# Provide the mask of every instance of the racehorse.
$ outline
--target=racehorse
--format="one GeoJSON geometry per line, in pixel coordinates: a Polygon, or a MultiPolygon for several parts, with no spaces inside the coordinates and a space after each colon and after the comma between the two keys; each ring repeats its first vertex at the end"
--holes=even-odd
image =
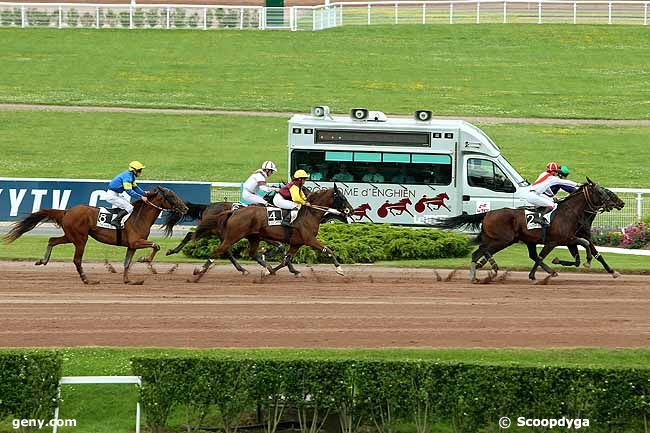
{"type": "Polygon", "coordinates": [[[477,282],[476,270],[489,261],[494,271],[498,273],[498,266],[493,257],[495,253],[517,242],[522,242],[527,245],[530,259],[535,262],[529,274],[530,280],[535,280],[536,269],[540,266],[553,277],[556,273],[542,261],[558,245],[581,245],[587,249],[590,245],[589,241],[576,235],[580,226],[580,222],[587,213],[595,212],[610,205],[612,201],[609,194],[602,188],[587,178],[587,182],[565,198],[559,203],[552,222],[548,230],[545,242],[541,252],[537,254],[536,246],[541,240],[541,229],[528,230],[524,209],[512,209],[506,208],[473,215],[462,215],[450,218],[432,225],[436,227],[450,229],[467,226],[476,229],[482,227],[478,238],[479,247],[472,255],[470,267],[470,281],[477,282]]]}
{"type": "Polygon", "coordinates": [[[96,227],[100,208],[84,205],[78,205],[66,210],[50,209],[42,209],[29,215],[22,220],[14,224],[4,238],[7,243],[13,242],[25,233],[33,229],[41,222],[48,220],[53,221],[65,231],[63,236],[50,238],[43,258],[34,264],[39,265],[46,265],[49,260],[53,247],[62,244],[71,243],[75,245],[74,263],[81,279],[86,284],[97,284],[99,281],[89,280],[82,267],[82,259],[86,244],[89,236],[100,242],[111,245],[128,247],[124,262],[123,282],[127,284],[142,284],[144,281],[130,282],[128,274],[133,256],[137,249],[152,248],[152,252],[146,260],[150,264],[161,247],[152,241],[147,240],[151,228],[162,210],[171,210],[182,215],[187,211],[187,207],[181,199],[171,190],[161,187],[157,187],[146,194],[148,202],[138,200],[133,203],[134,209],[120,234],[118,230],[96,227]]]}
{"type": "Polygon", "coordinates": [[[298,249],[305,244],[328,255],[333,261],[338,274],[343,275],[342,269],[338,260],[330,249],[322,244],[316,237],[324,212],[339,213],[347,217],[353,213],[353,208],[335,184],[333,188],[321,190],[310,194],[308,200],[312,207],[303,205],[291,228],[280,226],[269,226],[267,222],[267,211],[265,207],[259,206],[251,206],[233,211],[222,212],[209,221],[203,222],[197,229],[197,236],[200,231],[212,231],[216,234],[221,233],[222,242],[212,253],[210,257],[200,269],[195,270],[195,277],[193,282],[198,282],[203,275],[209,270],[215,259],[227,252],[231,245],[243,238],[256,233],[263,239],[290,244],[281,264],[269,270],[272,275],[285,266],[295,275],[301,274],[293,266],[292,261],[298,249]]]}
{"type": "MultiPolygon", "coordinates": [[[[585,267],[590,268],[593,256],[599,261],[605,270],[615,278],[619,278],[620,274],[611,268],[606,262],[603,256],[599,253],[591,239],[592,234],[591,229],[594,220],[598,212],[588,212],[586,217],[581,223],[576,236],[589,240],[589,248],[586,249],[586,258],[585,267]]],[[[580,267],[580,257],[577,245],[569,245],[568,249],[574,260],[573,262],[561,260],[557,257],[552,260],[552,264],[559,264],[562,266],[580,267]]],[[[602,207],[602,211],[610,212],[613,209],[622,210],[625,204],[616,194],[607,188],[603,188],[608,194],[610,199],[606,206],[602,207]]]]}

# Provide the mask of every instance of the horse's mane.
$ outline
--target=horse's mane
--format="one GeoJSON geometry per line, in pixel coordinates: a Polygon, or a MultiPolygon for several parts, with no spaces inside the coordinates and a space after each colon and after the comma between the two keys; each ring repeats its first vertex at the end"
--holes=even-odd
{"type": "Polygon", "coordinates": [[[307,198],[309,202],[313,202],[315,200],[321,199],[323,195],[324,195],[333,188],[328,188],[330,189],[321,189],[317,191],[311,192],[307,197],[307,198]]]}
{"type": "Polygon", "coordinates": [[[591,184],[587,183],[588,182],[581,184],[576,190],[570,193],[565,197],[558,201],[558,206],[565,203],[570,201],[575,197],[581,195],[583,189],[589,185],[591,184]]]}

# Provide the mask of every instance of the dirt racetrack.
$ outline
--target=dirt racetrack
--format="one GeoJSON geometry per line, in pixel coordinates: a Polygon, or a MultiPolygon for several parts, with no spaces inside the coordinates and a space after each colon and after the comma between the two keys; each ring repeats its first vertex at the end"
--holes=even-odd
{"type": "MultiPolygon", "coordinates": [[[[617,280],[603,274],[573,274],[565,272],[546,285],[530,284],[523,273],[514,273],[504,282],[481,285],[468,284],[465,271],[459,271],[450,282],[437,282],[433,270],[383,268],[371,266],[346,266],[346,277],[336,276],[332,266],[318,266],[312,269],[300,264],[304,277],[296,278],[285,271],[274,277],[260,278],[258,266],[248,265],[252,275],[242,276],[229,266],[215,267],[198,285],[185,282],[194,266],[182,265],[174,274],[162,274],[171,264],[158,264],[160,275],[149,275],[142,264],[137,264],[132,275],[147,279],[143,286],[124,286],[120,274],[109,274],[99,262],[86,264],[89,276],[103,280],[99,286],[83,286],[71,263],[54,263],[38,268],[27,262],[0,262],[0,346],[70,346],[259,347],[564,347],[588,346],[609,347],[650,347],[650,277],[630,275],[617,280]]],[[[444,278],[449,271],[439,271],[444,278]]]]}

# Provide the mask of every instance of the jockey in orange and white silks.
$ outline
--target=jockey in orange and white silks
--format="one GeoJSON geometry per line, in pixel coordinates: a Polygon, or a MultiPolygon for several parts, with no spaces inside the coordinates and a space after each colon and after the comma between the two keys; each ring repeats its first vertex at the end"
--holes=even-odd
{"type": "Polygon", "coordinates": [[[277,191],[277,188],[271,187],[266,184],[267,179],[277,170],[276,165],[271,161],[265,161],[262,165],[262,167],[251,174],[247,180],[243,183],[242,196],[243,199],[250,204],[254,204],[269,205],[263,197],[256,194],[258,190],[268,193],[268,192],[277,191]]]}
{"type": "Polygon", "coordinates": [[[547,164],[545,172],[541,173],[537,180],[529,187],[529,191],[526,198],[529,203],[537,207],[546,207],[546,214],[556,209],[557,205],[553,200],[554,194],[552,187],[560,186],[568,190],[577,188],[579,185],[575,182],[559,177],[560,167],[557,163],[553,162],[547,164]]]}

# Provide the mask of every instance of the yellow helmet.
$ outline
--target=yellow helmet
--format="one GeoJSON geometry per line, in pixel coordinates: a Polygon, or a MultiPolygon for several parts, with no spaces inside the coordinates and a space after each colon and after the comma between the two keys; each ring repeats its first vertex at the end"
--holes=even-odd
{"type": "Polygon", "coordinates": [[[296,171],[293,176],[294,179],[301,178],[308,178],[311,176],[304,170],[300,169],[296,171]]]}
{"type": "Polygon", "coordinates": [[[129,163],[129,169],[133,171],[141,170],[142,169],[146,167],[140,162],[138,161],[133,161],[129,163]]]}

